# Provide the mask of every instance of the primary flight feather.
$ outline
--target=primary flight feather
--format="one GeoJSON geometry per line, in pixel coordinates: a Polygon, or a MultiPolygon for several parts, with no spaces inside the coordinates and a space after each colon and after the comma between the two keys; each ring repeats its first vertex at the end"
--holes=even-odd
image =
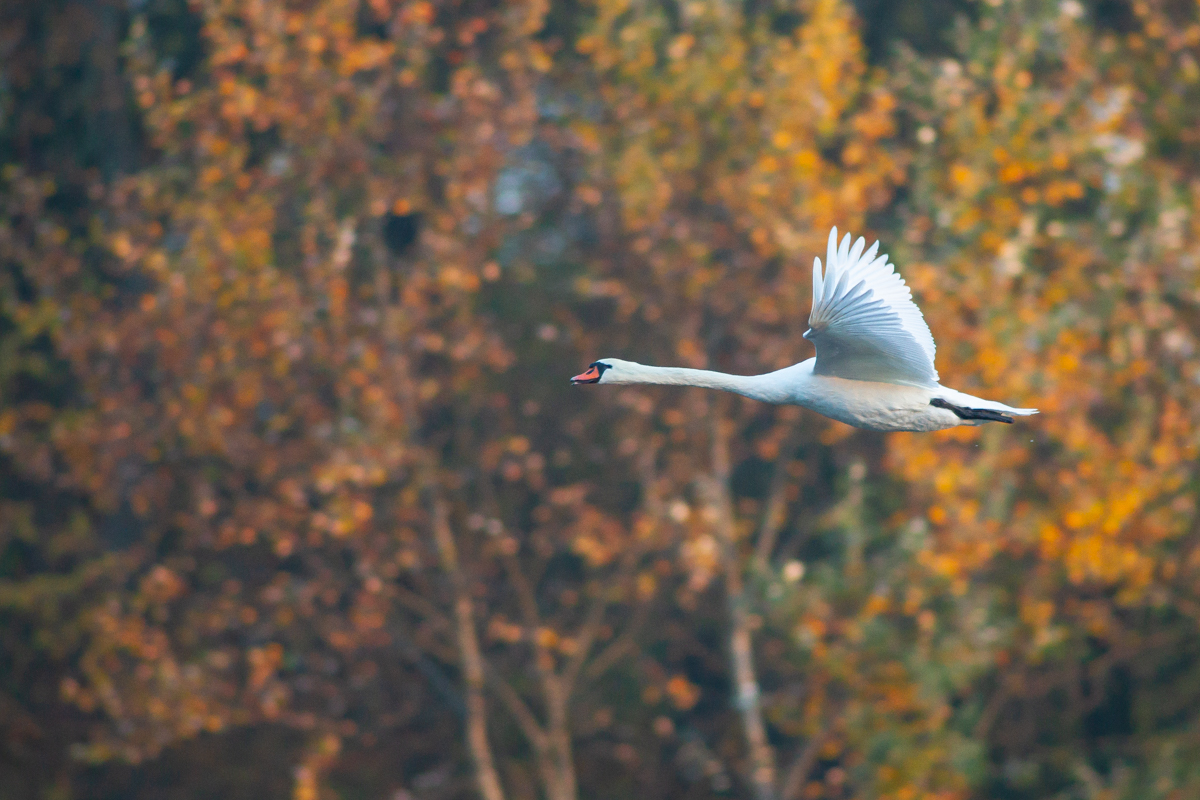
{"type": "Polygon", "coordinates": [[[650,366],[608,357],[595,362],[583,373],[571,379],[575,384],[633,384],[690,385],[729,391],[766,402],[799,405],[859,428],[887,431],[929,431],[993,421],[1013,423],[1013,417],[1037,414],[1036,409],[1015,408],[941,386],[934,362],[936,348],[930,329],[887,255],[877,255],[879,242],[867,249],[863,237],[852,243],[849,233],[839,242],[836,228],[831,229],[824,268],[819,258],[814,259],[812,309],[805,337],[815,344],[817,357],[768,374],[742,377],[705,370],[650,366]]]}

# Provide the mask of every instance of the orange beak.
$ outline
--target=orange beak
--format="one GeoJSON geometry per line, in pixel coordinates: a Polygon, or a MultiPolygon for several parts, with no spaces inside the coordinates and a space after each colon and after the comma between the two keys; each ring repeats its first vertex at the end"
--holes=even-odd
{"type": "Polygon", "coordinates": [[[571,378],[572,384],[590,384],[599,382],[601,374],[597,367],[591,366],[585,372],[571,378]]]}

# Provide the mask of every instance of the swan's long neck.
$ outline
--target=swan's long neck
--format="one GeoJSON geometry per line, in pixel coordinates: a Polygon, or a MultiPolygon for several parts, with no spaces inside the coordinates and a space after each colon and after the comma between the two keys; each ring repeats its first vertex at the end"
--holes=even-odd
{"type": "Polygon", "coordinates": [[[657,367],[626,362],[621,365],[620,373],[612,375],[611,383],[692,386],[727,391],[762,401],[777,403],[785,401],[778,390],[768,379],[770,375],[738,376],[714,371],[672,367],[657,367]]]}

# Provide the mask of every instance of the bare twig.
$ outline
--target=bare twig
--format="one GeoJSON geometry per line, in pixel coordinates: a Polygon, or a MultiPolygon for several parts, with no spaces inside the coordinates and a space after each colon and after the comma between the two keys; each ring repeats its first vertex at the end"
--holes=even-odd
{"type": "MultiPolygon", "coordinates": [[[[622,658],[637,651],[636,638],[648,613],[650,602],[644,602],[636,606],[633,616],[624,633],[599,652],[587,666],[583,677],[589,681],[596,680],[622,658]]],[[[642,487],[643,502],[649,516],[656,524],[661,523],[663,516],[663,504],[659,495],[655,465],[657,447],[644,448],[638,464],[642,487]]],[[[640,540],[627,551],[618,572],[618,582],[629,583],[636,563],[646,551],[649,544],[640,540]]],[[[594,626],[584,626],[590,635],[585,643],[581,638],[580,649],[576,656],[576,661],[568,671],[569,681],[573,684],[584,665],[584,658],[593,641],[603,615],[599,615],[594,626]]]]}
{"type": "Polygon", "coordinates": [[[461,696],[451,681],[434,662],[430,660],[416,643],[402,630],[394,629],[391,633],[399,651],[429,682],[436,694],[440,695],[453,710],[459,718],[466,719],[466,707],[461,696]]]}
{"type": "Polygon", "coordinates": [[[805,782],[817,762],[821,749],[831,736],[833,728],[829,726],[812,737],[797,753],[786,772],[778,800],[797,800],[804,787],[805,782]]]}
{"type": "Polygon", "coordinates": [[[599,652],[596,657],[589,662],[583,673],[583,678],[588,681],[596,680],[621,659],[637,651],[637,636],[647,615],[649,604],[638,608],[624,633],[599,652]]]}
{"type": "Polygon", "coordinates": [[[449,631],[453,630],[454,626],[450,618],[445,615],[436,605],[421,595],[401,586],[394,586],[392,590],[399,605],[416,613],[420,618],[432,622],[439,628],[449,631]]]}
{"type": "Polygon", "coordinates": [[[548,739],[539,721],[521,697],[498,673],[495,669],[485,662],[485,668],[488,684],[499,699],[507,708],[536,752],[542,754],[548,749],[548,739]]]}
{"type": "MultiPolygon", "coordinates": [[[[624,656],[636,651],[636,637],[648,613],[651,603],[643,602],[636,606],[632,618],[623,634],[608,645],[588,664],[583,676],[589,681],[597,679],[624,656]]],[[[643,450],[638,464],[642,488],[643,503],[649,516],[656,524],[661,523],[663,516],[663,506],[657,487],[657,473],[655,466],[657,447],[648,447],[643,450]]],[[[584,665],[587,652],[594,642],[607,602],[602,594],[593,599],[594,605],[589,611],[589,619],[581,629],[587,632],[587,639],[580,635],[580,647],[566,673],[569,684],[573,684],[584,665]],[[595,612],[598,606],[600,613],[595,612]]],[[[616,574],[615,584],[630,584],[634,568],[649,547],[648,537],[638,539],[633,546],[627,549],[616,574]]]]}
{"type": "Polygon", "coordinates": [[[766,505],[756,537],[755,568],[764,573],[769,567],[771,557],[786,517],[787,468],[797,436],[794,428],[780,449],[774,468],[766,505]]]}
{"type": "MultiPolygon", "coordinates": [[[[572,691],[579,674],[594,643],[609,602],[607,594],[601,587],[595,594],[592,599],[584,621],[576,635],[577,649],[568,662],[563,671],[563,685],[568,693],[572,691]]],[[[630,583],[634,570],[646,550],[640,539],[626,549],[614,574],[609,581],[610,585],[617,586],[630,583]]]]}
{"type": "MultiPolygon", "coordinates": [[[[598,589],[592,599],[583,622],[576,635],[576,649],[563,669],[562,678],[565,691],[570,693],[573,689],[586,658],[594,643],[608,605],[608,600],[603,589],[598,589]]],[[[622,562],[615,583],[623,582],[622,578],[631,572],[637,556],[628,551],[622,562]]]]}

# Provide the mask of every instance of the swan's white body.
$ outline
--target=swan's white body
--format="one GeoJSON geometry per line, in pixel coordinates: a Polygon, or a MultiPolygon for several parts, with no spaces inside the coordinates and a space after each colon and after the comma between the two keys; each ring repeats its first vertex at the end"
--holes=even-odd
{"type": "Polygon", "coordinates": [[[859,238],[852,248],[849,234],[838,244],[836,227],[830,233],[826,272],[822,274],[820,258],[814,260],[813,307],[806,336],[816,344],[817,357],[774,372],[753,376],[739,376],[704,370],[649,366],[613,358],[603,359],[572,380],[577,383],[678,385],[719,389],[774,404],[796,404],[856,427],[885,431],[930,431],[991,421],[1012,422],[1006,415],[1028,416],[1037,412],[971,396],[940,385],[934,363],[935,347],[932,335],[904,282],[895,272],[886,255],[875,257],[878,242],[865,252],[865,239],[859,238]]]}

